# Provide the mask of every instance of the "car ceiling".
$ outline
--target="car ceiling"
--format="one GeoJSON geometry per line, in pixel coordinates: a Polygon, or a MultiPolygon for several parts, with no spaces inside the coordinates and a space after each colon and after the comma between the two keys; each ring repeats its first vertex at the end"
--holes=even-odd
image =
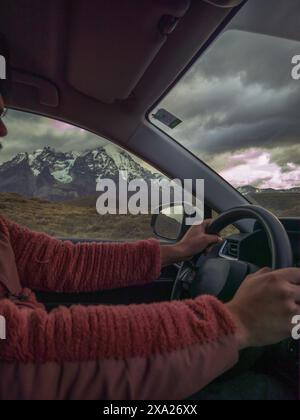
{"type": "Polygon", "coordinates": [[[9,42],[14,83],[13,94],[10,105],[18,109],[26,110],[57,118],[81,126],[125,146],[143,121],[148,110],[175,80],[216,29],[232,12],[242,0],[95,0],[91,1],[75,0],[1,0],[0,32],[4,33],[9,42]]]}

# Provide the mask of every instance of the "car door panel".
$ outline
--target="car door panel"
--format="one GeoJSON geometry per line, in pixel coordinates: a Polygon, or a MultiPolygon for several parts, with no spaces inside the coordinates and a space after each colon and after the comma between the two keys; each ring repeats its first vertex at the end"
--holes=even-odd
{"type": "MultiPolygon", "coordinates": [[[[170,298],[174,282],[178,269],[177,264],[163,269],[160,278],[154,282],[146,285],[141,285],[118,289],[101,291],[89,293],[66,293],[44,292],[37,291],[36,294],[39,301],[44,304],[48,311],[61,306],[69,307],[73,305],[78,304],[85,306],[92,305],[113,305],[146,304],[156,302],[168,301],[170,298]]],[[[96,242],[94,241],[90,241],[75,239],[70,239],[74,244],[82,242],[96,242]]]]}

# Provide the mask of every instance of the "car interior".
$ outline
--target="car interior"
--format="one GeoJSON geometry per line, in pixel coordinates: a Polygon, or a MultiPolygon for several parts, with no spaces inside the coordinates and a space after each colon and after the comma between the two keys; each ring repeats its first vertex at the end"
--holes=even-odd
{"type": "MultiPolygon", "coordinates": [[[[278,1],[278,10],[271,14],[272,0],[261,2],[257,0],[114,0],[109,2],[104,0],[85,1],[81,0],[1,0],[0,29],[9,42],[12,70],[13,88],[8,109],[41,116],[78,127],[117,145],[153,167],[171,179],[205,179],[205,218],[217,217],[209,229],[212,234],[234,225],[234,233],[230,231],[223,244],[216,247],[207,255],[195,256],[192,261],[167,267],[155,283],[127,289],[81,294],[37,293],[38,298],[49,311],[61,305],[105,305],[159,302],[211,294],[226,302],[230,300],[247,275],[256,271],[258,267],[270,266],[275,269],[300,265],[300,217],[277,217],[242,193],[179,140],[172,137],[172,129],[164,129],[165,123],[153,123],[153,111],[162,108],[162,102],[193,67],[197,61],[201,66],[201,59],[227,28],[242,32],[247,26],[247,32],[300,42],[300,36],[297,24],[299,5],[297,0],[278,1]],[[279,15],[291,23],[285,27],[276,24],[279,15]]],[[[255,388],[260,389],[256,373],[265,375],[270,382],[271,395],[278,382],[282,390],[282,399],[296,399],[298,394],[298,370],[299,350],[297,342],[291,339],[270,348],[246,350],[241,356],[238,366],[203,391],[207,398],[222,399],[225,387],[235,378],[246,380],[244,374],[250,372],[255,388]]],[[[160,214],[152,219],[152,227],[161,240],[167,242],[171,240],[155,230],[160,214]]],[[[69,237],[75,243],[90,239],[69,237]]],[[[236,397],[234,388],[230,397],[236,397]]]]}

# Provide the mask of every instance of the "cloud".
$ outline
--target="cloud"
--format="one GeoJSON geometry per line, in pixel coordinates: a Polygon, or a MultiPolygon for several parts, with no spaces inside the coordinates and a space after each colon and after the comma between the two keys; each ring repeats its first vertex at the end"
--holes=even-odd
{"type": "Polygon", "coordinates": [[[98,147],[104,145],[107,141],[87,131],[60,122],[26,113],[10,110],[6,118],[6,122],[9,133],[8,137],[2,140],[3,148],[0,153],[0,162],[4,162],[14,157],[17,153],[26,152],[30,153],[38,149],[48,146],[55,148],[56,150],[65,152],[70,151],[81,151],[98,147]]]}
{"type": "MultiPolygon", "coordinates": [[[[227,169],[220,172],[221,176],[227,180],[236,187],[250,185],[261,188],[286,189],[294,187],[300,180],[300,167],[289,163],[289,171],[285,171],[276,163],[272,161],[270,152],[266,151],[262,152],[253,149],[249,151],[249,155],[246,151],[238,165],[234,165],[227,169]]],[[[231,159],[235,161],[237,157],[233,156],[231,159]]]]}
{"type": "MultiPolygon", "coordinates": [[[[259,84],[266,88],[277,89],[292,83],[291,74],[291,61],[293,56],[299,54],[299,43],[296,41],[261,34],[251,33],[246,31],[228,30],[219,39],[206,54],[203,58],[200,72],[207,78],[231,77],[234,75],[239,75],[244,85],[248,85],[259,84]]],[[[193,73],[188,76],[193,79],[193,73]]],[[[198,70],[195,66],[195,74],[198,70]]]]}
{"type": "MultiPolygon", "coordinates": [[[[231,182],[244,185],[247,177],[247,182],[264,186],[268,184],[283,186],[279,176],[287,186],[294,184],[300,185],[300,99],[300,84],[291,77],[292,67],[292,57],[300,53],[300,43],[295,40],[238,30],[229,30],[224,33],[218,39],[193,67],[183,80],[179,83],[160,105],[182,119],[183,123],[174,130],[167,130],[169,134],[182,143],[224,176],[231,182]],[[246,157],[246,161],[241,161],[243,153],[249,152],[257,154],[255,158],[246,157]],[[262,158],[269,160],[264,169],[259,163],[262,158]],[[250,162],[253,166],[251,175],[244,176],[241,170],[250,172],[250,162]],[[230,159],[233,155],[237,159],[230,159]]],[[[282,25],[292,38],[296,31],[288,26],[296,23],[292,13],[289,21],[281,22],[281,18],[288,16],[297,4],[292,0],[285,4],[287,11],[283,12],[282,8],[267,21],[265,27],[274,35],[283,33],[282,25]]],[[[257,27],[261,27],[257,13],[260,3],[255,0],[242,12],[241,18],[237,17],[232,27],[249,28],[255,24],[248,20],[255,7],[257,12],[253,14],[257,27]]],[[[264,16],[272,3],[268,0],[268,7],[263,9],[264,16]]]]}
{"type": "Polygon", "coordinates": [[[300,84],[291,78],[291,58],[296,50],[295,44],[300,49],[300,44],[293,41],[270,38],[266,36],[233,31],[222,36],[216,44],[198,63],[193,70],[174,90],[166,99],[162,105],[183,120],[183,124],[176,129],[172,133],[177,139],[182,140],[191,148],[199,153],[213,154],[253,147],[276,147],[285,142],[286,145],[296,144],[300,137],[299,111],[300,107],[300,84]],[[230,58],[227,51],[231,51],[230,58]]]}
{"type": "Polygon", "coordinates": [[[280,166],[286,171],[290,171],[292,166],[293,165],[300,166],[300,146],[299,144],[295,144],[288,147],[278,147],[271,150],[271,160],[275,163],[276,163],[280,166]]]}

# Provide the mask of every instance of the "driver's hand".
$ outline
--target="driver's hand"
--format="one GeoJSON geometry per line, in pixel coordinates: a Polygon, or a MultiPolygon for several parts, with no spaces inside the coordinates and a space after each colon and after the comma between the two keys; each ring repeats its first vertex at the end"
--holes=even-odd
{"type": "Polygon", "coordinates": [[[227,306],[236,322],[237,328],[237,336],[239,343],[240,349],[251,347],[259,347],[271,345],[278,343],[291,336],[292,324],[292,318],[296,315],[300,315],[300,269],[294,268],[273,271],[269,268],[265,268],[247,277],[238,291],[234,299],[227,306]]]}
{"type": "Polygon", "coordinates": [[[184,237],[177,245],[180,251],[181,257],[181,261],[185,261],[191,259],[195,255],[200,253],[218,243],[222,243],[223,239],[217,235],[208,235],[206,232],[208,226],[212,223],[213,219],[207,219],[200,225],[196,225],[192,226],[184,237]]]}
{"type": "Polygon", "coordinates": [[[206,232],[207,227],[213,222],[209,219],[203,222],[203,224],[191,226],[191,227],[187,233],[181,241],[174,245],[161,247],[161,252],[162,266],[166,266],[170,264],[189,260],[195,255],[200,253],[214,245],[218,243],[222,243],[223,241],[221,237],[217,235],[208,235],[206,232]]]}

